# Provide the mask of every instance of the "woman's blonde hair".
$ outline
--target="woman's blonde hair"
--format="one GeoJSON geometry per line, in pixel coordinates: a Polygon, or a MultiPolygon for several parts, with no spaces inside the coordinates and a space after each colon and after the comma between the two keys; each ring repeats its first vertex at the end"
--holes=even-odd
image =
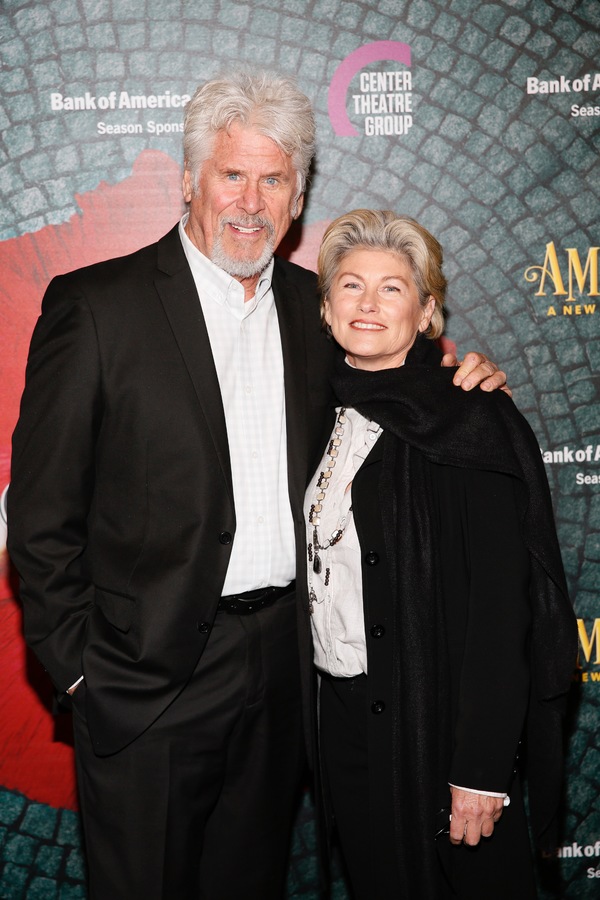
{"type": "Polygon", "coordinates": [[[443,254],[441,245],[429,232],[413,219],[387,210],[358,209],[342,215],[332,222],[324,234],[319,253],[318,262],[319,285],[321,293],[321,315],[324,322],[324,303],[328,299],[335,276],[345,256],[354,250],[361,248],[388,251],[397,254],[409,263],[417,289],[421,306],[425,307],[431,296],[435,301],[435,308],[428,328],[424,334],[431,339],[439,338],[444,331],[444,318],[443,309],[447,282],[442,270],[443,254]]]}

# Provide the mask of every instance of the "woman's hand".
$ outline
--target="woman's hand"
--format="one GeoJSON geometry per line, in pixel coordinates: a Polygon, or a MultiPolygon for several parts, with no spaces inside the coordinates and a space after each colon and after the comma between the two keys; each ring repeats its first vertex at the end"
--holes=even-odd
{"type": "MultiPolygon", "coordinates": [[[[461,387],[465,390],[470,390],[479,384],[482,390],[490,391],[500,388],[512,397],[512,392],[506,384],[506,374],[482,353],[472,351],[467,353],[453,379],[454,384],[461,387]]],[[[459,365],[457,358],[452,353],[446,353],[442,360],[442,366],[454,366],[459,365]]]]}
{"type": "Polygon", "coordinates": [[[451,806],[450,839],[451,843],[456,844],[464,843],[470,846],[476,846],[482,837],[491,837],[495,825],[502,815],[504,801],[502,797],[494,797],[468,792],[456,787],[451,787],[452,802],[451,806]]]}

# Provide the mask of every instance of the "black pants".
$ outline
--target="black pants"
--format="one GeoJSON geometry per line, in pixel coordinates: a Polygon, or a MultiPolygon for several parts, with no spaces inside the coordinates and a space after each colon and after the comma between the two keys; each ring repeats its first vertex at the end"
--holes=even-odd
{"type": "Polygon", "coordinates": [[[89,874],[89,900],[279,900],[284,890],[289,840],[304,762],[295,604],[293,593],[271,607],[245,617],[219,613],[204,653],[189,684],[158,720],[129,746],[110,757],[97,757],[92,750],[84,715],[84,696],[74,705],[77,771],[89,874]]]}
{"type": "MultiPolygon", "coordinates": [[[[325,789],[329,798],[340,846],[349,877],[353,900],[390,900],[397,896],[394,892],[397,888],[396,851],[391,787],[383,793],[374,790],[369,775],[368,732],[368,679],[364,674],[351,678],[338,678],[322,677],[320,688],[320,749],[325,789]],[[374,816],[378,824],[376,842],[369,824],[374,816]]],[[[391,786],[391,754],[389,780],[380,773],[384,782],[391,786]]]]}

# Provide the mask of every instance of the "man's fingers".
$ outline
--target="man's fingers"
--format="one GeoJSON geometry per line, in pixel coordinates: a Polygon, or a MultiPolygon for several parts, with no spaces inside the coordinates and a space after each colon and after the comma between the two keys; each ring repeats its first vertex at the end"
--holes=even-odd
{"type": "Polygon", "coordinates": [[[471,350],[460,364],[452,352],[445,354],[442,359],[442,367],[459,366],[453,378],[453,382],[456,386],[460,386],[465,390],[470,390],[479,384],[483,390],[490,391],[501,389],[512,398],[512,390],[506,385],[507,378],[506,373],[499,369],[494,362],[490,360],[483,354],[471,350]]]}
{"type": "MultiPolygon", "coordinates": [[[[480,383],[483,390],[490,391],[500,388],[505,388],[511,397],[513,393],[506,386],[507,375],[504,371],[497,369],[480,383]]],[[[486,368],[483,365],[480,370],[486,368]]],[[[471,379],[474,376],[470,376],[471,379]]]]}
{"type": "Polygon", "coordinates": [[[485,366],[485,378],[497,370],[497,366],[485,356],[485,354],[474,351],[467,352],[462,361],[458,361],[459,368],[456,374],[462,380],[479,368],[485,366]]]}
{"type": "Polygon", "coordinates": [[[453,367],[459,365],[457,357],[453,353],[449,352],[443,355],[441,365],[444,367],[453,367]]]}

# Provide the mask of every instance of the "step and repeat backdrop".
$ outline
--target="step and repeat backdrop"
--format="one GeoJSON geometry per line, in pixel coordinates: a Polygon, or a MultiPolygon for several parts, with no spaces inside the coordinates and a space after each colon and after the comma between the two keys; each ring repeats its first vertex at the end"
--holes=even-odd
{"type": "MultiPolygon", "coordinates": [[[[54,274],[133,250],[162,236],[181,216],[182,109],[199,81],[239,67],[268,68],[293,74],[314,103],[318,124],[318,150],[302,222],[287,237],[283,253],[312,269],[326,223],[345,210],[358,207],[391,208],[419,219],[443,243],[449,282],[447,342],[462,352],[481,349],[507,370],[516,401],[535,429],[551,485],[564,561],[579,621],[580,655],[573,677],[569,718],[568,768],[560,842],[554,857],[539,865],[540,897],[595,898],[600,890],[600,413],[598,370],[600,366],[599,216],[600,212],[600,2],[594,0],[228,0],[50,0],[44,3],[6,0],[0,5],[0,398],[0,494],[9,483],[10,439],[16,421],[29,339],[46,285],[54,274]]],[[[80,846],[69,715],[53,715],[50,685],[23,643],[14,574],[5,553],[5,512],[0,515],[0,898],[85,898],[84,867],[80,846]]],[[[298,815],[288,881],[288,897],[317,898],[315,835],[312,807],[307,794],[298,815]]],[[[334,897],[346,898],[343,881],[334,869],[334,897]]]]}

